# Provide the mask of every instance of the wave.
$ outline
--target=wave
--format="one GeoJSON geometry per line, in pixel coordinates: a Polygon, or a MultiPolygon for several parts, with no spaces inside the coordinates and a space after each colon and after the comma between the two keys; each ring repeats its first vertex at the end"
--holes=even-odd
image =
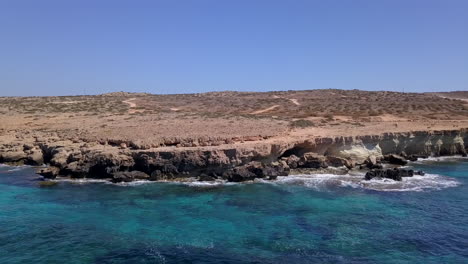
{"type": "Polygon", "coordinates": [[[299,185],[318,190],[325,190],[340,187],[344,187],[359,188],[378,191],[396,191],[400,192],[409,191],[418,191],[439,190],[460,185],[460,182],[452,178],[435,174],[427,174],[423,176],[404,177],[402,181],[396,181],[389,179],[373,179],[368,181],[364,179],[364,174],[343,175],[325,174],[313,174],[309,175],[293,175],[281,177],[274,181],[269,181],[261,180],[258,182],[262,182],[276,184],[290,184],[299,185]]]}
{"type": "Polygon", "coordinates": [[[161,183],[183,185],[196,188],[212,188],[242,184],[257,183],[288,185],[299,185],[321,191],[328,190],[335,188],[358,188],[379,191],[391,191],[395,192],[439,190],[460,185],[456,179],[436,174],[427,174],[423,176],[404,177],[401,181],[396,181],[389,179],[380,179],[364,180],[364,173],[356,173],[343,175],[329,174],[292,175],[279,177],[275,180],[271,180],[257,179],[252,182],[235,183],[223,180],[207,181],[199,181],[194,178],[185,179],[184,181],[158,181],[140,180],[129,182],[114,183],[106,179],[75,179],[65,178],[55,179],[51,181],[74,183],[72,184],[82,184],[101,183],[127,187],[161,183]]]}
{"type": "Polygon", "coordinates": [[[24,165],[12,166],[4,165],[0,167],[7,168],[6,172],[14,172],[23,170],[32,167],[29,165],[24,165]]]}
{"type": "Polygon", "coordinates": [[[113,182],[108,179],[97,179],[83,178],[79,179],[63,178],[58,178],[50,181],[73,183],[74,184],[84,184],[101,183],[113,185],[118,186],[122,186],[127,187],[144,185],[149,184],[159,184],[163,183],[168,184],[184,185],[192,187],[205,188],[209,188],[213,187],[234,185],[239,183],[228,182],[224,180],[206,181],[199,181],[195,178],[190,178],[178,181],[162,180],[158,181],[142,180],[137,180],[129,182],[116,182],[118,183],[113,182]]]}
{"type": "Polygon", "coordinates": [[[427,174],[423,176],[404,177],[401,182],[388,179],[382,180],[373,179],[369,181],[367,188],[375,190],[386,191],[420,191],[435,190],[439,190],[447,188],[459,186],[461,183],[455,179],[449,177],[436,174],[427,174]]]}
{"type": "Polygon", "coordinates": [[[228,182],[224,180],[217,180],[215,181],[209,181],[211,182],[206,181],[202,181],[184,182],[180,182],[180,184],[183,184],[192,187],[205,188],[209,188],[223,186],[236,185],[240,183],[230,182],[228,182]]]}
{"type": "Polygon", "coordinates": [[[129,182],[119,182],[115,183],[108,180],[104,183],[119,186],[126,186],[124,187],[133,186],[138,186],[147,184],[151,184],[155,183],[155,181],[143,180],[136,180],[129,182]]]}
{"type": "Polygon", "coordinates": [[[468,157],[456,156],[443,156],[439,157],[434,157],[422,158],[418,158],[418,160],[410,163],[420,164],[422,163],[433,162],[452,161],[461,161],[468,160],[468,157]]]}
{"type": "Polygon", "coordinates": [[[76,184],[80,184],[97,183],[107,183],[110,181],[105,179],[100,179],[82,178],[58,178],[54,179],[50,179],[50,181],[59,182],[64,182],[76,184]]]}
{"type": "Polygon", "coordinates": [[[158,181],[142,180],[136,180],[129,182],[113,182],[109,179],[100,179],[82,178],[76,179],[78,178],[58,178],[54,179],[49,180],[51,181],[78,184],[83,184],[102,183],[111,185],[128,187],[131,186],[137,186],[149,184],[165,183],[170,184],[176,184],[185,185],[193,187],[211,187],[225,185],[230,185],[232,184],[225,181],[220,180],[209,182],[198,181],[194,178],[189,178],[182,181],[176,181],[162,180],[158,181]]]}

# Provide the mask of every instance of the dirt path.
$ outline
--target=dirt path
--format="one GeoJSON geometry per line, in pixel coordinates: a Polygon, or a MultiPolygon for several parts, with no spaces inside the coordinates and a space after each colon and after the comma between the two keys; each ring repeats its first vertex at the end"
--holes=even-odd
{"type": "Polygon", "coordinates": [[[130,99],[122,101],[124,103],[129,105],[131,107],[129,108],[133,108],[136,107],[136,103],[130,102],[137,99],[135,98],[130,98],[130,99]]]}
{"type": "Polygon", "coordinates": [[[136,103],[130,101],[136,100],[138,98],[131,98],[123,101],[122,101],[123,103],[128,104],[130,108],[128,112],[130,114],[136,113],[138,112],[142,112],[145,110],[136,110],[131,108],[135,108],[137,106],[136,103]]]}
{"type": "Polygon", "coordinates": [[[292,103],[299,106],[300,105],[301,105],[298,101],[297,99],[289,99],[292,103]]]}
{"type": "Polygon", "coordinates": [[[267,112],[273,110],[278,107],[280,106],[278,105],[274,105],[274,106],[264,109],[252,112],[251,114],[259,114],[267,112]]]}
{"type": "Polygon", "coordinates": [[[294,104],[300,106],[298,105],[302,105],[298,102],[298,99],[290,99],[285,97],[281,97],[276,95],[273,95],[273,98],[278,99],[285,99],[290,101],[294,104]]]}

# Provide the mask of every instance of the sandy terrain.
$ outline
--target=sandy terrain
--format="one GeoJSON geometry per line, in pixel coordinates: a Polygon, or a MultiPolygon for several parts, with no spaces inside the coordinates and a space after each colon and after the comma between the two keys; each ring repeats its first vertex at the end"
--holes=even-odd
{"type": "Polygon", "coordinates": [[[269,107],[265,109],[255,111],[250,114],[259,114],[269,112],[269,111],[274,110],[274,109],[279,107],[279,105],[276,105],[269,107]]]}
{"type": "Polygon", "coordinates": [[[297,99],[289,99],[292,103],[298,106],[300,105],[300,104],[297,99]]]}
{"type": "Polygon", "coordinates": [[[380,134],[386,132],[403,132],[419,130],[436,130],[468,128],[468,92],[461,92],[428,94],[331,90],[319,90],[258,93],[236,92],[217,92],[198,94],[164,95],[136,94],[121,92],[95,96],[35,97],[18,97],[0,98],[0,136],[28,134],[47,135],[52,134],[77,141],[130,141],[155,147],[173,146],[194,147],[202,145],[243,144],[259,141],[286,140],[319,136],[343,136],[380,134]]]}

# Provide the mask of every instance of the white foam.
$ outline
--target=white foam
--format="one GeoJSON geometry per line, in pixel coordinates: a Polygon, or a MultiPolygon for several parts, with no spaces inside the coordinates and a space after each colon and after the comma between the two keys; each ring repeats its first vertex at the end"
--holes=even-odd
{"type": "Polygon", "coordinates": [[[311,175],[293,175],[281,177],[274,181],[261,181],[266,183],[281,184],[289,184],[302,185],[313,189],[322,190],[326,190],[330,188],[343,187],[360,188],[379,191],[415,191],[438,190],[451,187],[455,187],[461,184],[458,181],[452,178],[434,174],[427,174],[423,176],[403,177],[402,181],[396,181],[389,179],[379,179],[375,178],[368,181],[364,179],[364,174],[344,175],[322,174],[313,174],[311,175]]]}
{"type": "Polygon", "coordinates": [[[111,184],[119,186],[138,186],[148,184],[155,183],[154,181],[144,180],[133,180],[135,181],[127,182],[122,182],[114,183],[110,181],[106,181],[107,184],[111,184]]]}
{"type": "Polygon", "coordinates": [[[51,181],[60,182],[67,182],[77,184],[82,184],[99,183],[105,183],[109,182],[108,180],[104,179],[100,179],[82,178],[58,178],[54,179],[51,179],[51,181]]]}
{"type": "Polygon", "coordinates": [[[223,181],[225,180],[216,180],[214,181],[201,181],[183,182],[179,182],[182,184],[187,185],[191,187],[208,188],[221,186],[234,185],[238,183],[223,181]]]}
{"type": "Polygon", "coordinates": [[[367,186],[369,189],[385,191],[415,191],[436,190],[440,190],[446,188],[460,186],[460,182],[452,178],[440,175],[434,174],[427,174],[423,176],[403,177],[402,182],[390,180],[385,181],[379,180],[371,180],[369,186],[367,186]]]}
{"type": "Polygon", "coordinates": [[[354,172],[356,173],[343,175],[329,174],[320,174],[280,176],[275,180],[256,179],[252,182],[235,183],[222,180],[209,181],[198,181],[194,178],[191,178],[176,182],[172,181],[156,181],[140,180],[128,182],[113,183],[107,179],[90,179],[84,178],[80,179],[62,178],[58,178],[51,181],[60,182],[67,182],[75,184],[82,184],[101,183],[110,184],[118,186],[136,186],[159,183],[179,184],[197,188],[210,188],[240,184],[259,183],[275,184],[294,185],[301,185],[310,188],[322,191],[334,188],[359,188],[380,191],[391,191],[395,192],[439,190],[460,185],[456,179],[436,174],[427,174],[424,176],[403,177],[401,182],[388,179],[375,178],[371,180],[365,180],[363,172],[354,172]]]}
{"type": "Polygon", "coordinates": [[[453,161],[468,160],[468,157],[456,156],[444,156],[440,157],[434,157],[422,158],[418,158],[418,160],[411,163],[421,163],[430,162],[449,161],[453,161]]]}
{"type": "Polygon", "coordinates": [[[184,179],[183,181],[178,181],[162,180],[158,181],[140,180],[136,180],[129,182],[119,182],[115,183],[108,179],[102,179],[80,178],[58,178],[50,181],[65,182],[77,184],[81,184],[102,183],[109,184],[119,186],[138,186],[148,184],[164,183],[171,184],[175,184],[186,185],[192,187],[212,187],[226,185],[233,185],[238,183],[233,183],[222,180],[210,181],[211,182],[205,181],[198,181],[197,179],[193,178],[184,179]]]}
{"type": "MultiPolygon", "coordinates": [[[[12,169],[8,169],[7,172],[11,172],[20,171],[30,167],[32,166],[26,165],[20,165],[18,166],[12,166],[11,165],[12,169]]],[[[7,165],[6,167],[8,167],[7,165]]]]}

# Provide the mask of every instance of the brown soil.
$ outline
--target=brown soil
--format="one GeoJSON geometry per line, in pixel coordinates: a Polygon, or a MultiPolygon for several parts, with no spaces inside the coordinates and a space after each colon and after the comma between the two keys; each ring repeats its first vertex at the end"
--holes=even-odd
{"type": "Polygon", "coordinates": [[[448,130],[468,127],[468,92],[436,93],[411,93],[352,91],[326,89],[320,90],[259,93],[243,92],[215,92],[199,94],[161,95],[117,93],[95,96],[33,97],[0,97],[0,141],[6,136],[31,133],[48,135],[52,133],[58,137],[81,141],[114,141],[135,142],[153,147],[215,145],[239,143],[250,141],[286,140],[290,138],[300,138],[316,136],[345,136],[375,134],[386,132],[404,132],[418,130],[448,130]]]}

